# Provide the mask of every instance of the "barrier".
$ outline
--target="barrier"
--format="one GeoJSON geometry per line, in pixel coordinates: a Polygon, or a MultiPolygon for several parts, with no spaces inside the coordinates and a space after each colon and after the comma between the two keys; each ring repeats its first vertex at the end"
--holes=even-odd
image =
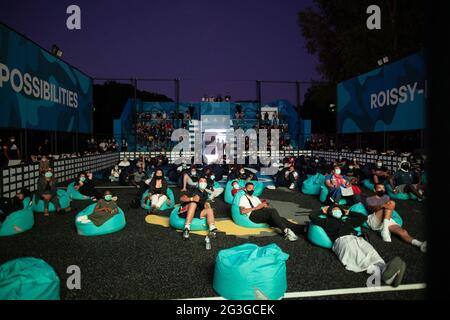
{"type": "MultiPolygon", "coordinates": [[[[51,163],[58,183],[65,182],[76,178],[79,172],[86,171],[88,170],[94,172],[113,167],[113,166],[119,162],[119,153],[115,152],[68,159],[55,160],[51,163]]],[[[20,188],[27,188],[32,192],[36,190],[39,176],[39,163],[34,163],[32,164],[24,164],[6,167],[0,169],[0,195],[4,197],[13,197],[20,188]]]]}

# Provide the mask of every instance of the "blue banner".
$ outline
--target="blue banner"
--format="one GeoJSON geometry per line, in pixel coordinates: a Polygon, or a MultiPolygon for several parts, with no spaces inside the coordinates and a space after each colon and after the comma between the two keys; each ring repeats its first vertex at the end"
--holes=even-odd
{"type": "Polygon", "coordinates": [[[338,100],[337,105],[337,133],[352,133],[414,130],[426,128],[426,76],[423,53],[419,52],[398,61],[391,63],[367,73],[338,84],[337,89],[338,100]]]}
{"type": "Polygon", "coordinates": [[[69,65],[40,47],[33,42],[0,23],[0,127],[31,129],[48,131],[92,133],[92,79],[75,68],[69,65]]]}

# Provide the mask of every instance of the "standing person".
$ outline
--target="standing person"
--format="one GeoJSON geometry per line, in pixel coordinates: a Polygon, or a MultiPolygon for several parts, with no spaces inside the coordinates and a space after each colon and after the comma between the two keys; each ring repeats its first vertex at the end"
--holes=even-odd
{"type": "Polygon", "coordinates": [[[255,223],[266,223],[273,227],[280,229],[283,233],[285,240],[294,241],[298,240],[297,236],[294,232],[298,233],[302,232],[303,227],[295,224],[280,216],[277,210],[273,208],[264,200],[261,201],[257,196],[253,196],[254,190],[254,184],[250,182],[245,185],[245,194],[241,197],[239,202],[240,212],[243,215],[247,215],[250,220],[255,223]]]}
{"type": "Polygon", "coordinates": [[[39,154],[41,156],[47,156],[51,153],[51,149],[50,144],[48,139],[45,139],[43,144],[38,148],[39,154]]]}
{"type": "Polygon", "coordinates": [[[56,180],[53,174],[53,169],[48,168],[44,171],[43,171],[38,181],[37,190],[37,195],[40,199],[44,201],[44,216],[49,216],[49,203],[52,203],[56,209],[58,213],[63,213],[63,211],[69,212],[72,208],[61,209],[59,202],[59,198],[57,194],[56,184],[56,180]]]}
{"type": "Polygon", "coordinates": [[[426,252],[426,241],[424,242],[418,240],[411,237],[408,232],[392,219],[393,212],[395,208],[396,204],[385,192],[385,188],[384,185],[379,183],[375,185],[375,195],[367,198],[365,204],[368,210],[371,214],[368,216],[367,223],[370,228],[375,231],[380,231],[383,241],[387,242],[391,242],[391,234],[398,235],[403,241],[419,248],[422,252],[426,252]]]}
{"type": "Polygon", "coordinates": [[[121,151],[123,152],[127,152],[128,150],[128,143],[126,139],[122,139],[121,151]]]}
{"type": "Polygon", "coordinates": [[[21,160],[21,153],[19,147],[17,146],[15,138],[13,137],[14,136],[10,137],[9,143],[3,145],[3,151],[4,155],[8,161],[14,160],[17,161],[21,160]]]}
{"type": "Polygon", "coordinates": [[[310,219],[313,224],[322,228],[333,243],[332,250],[337,256],[346,269],[353,272],[366,272],[370,274],[376,273],[382,276],[382,280],[388,285],[396,287],[401,284],[406,268],[406,264],[398,257],[396,257],[386,264],[385,262],[371,244],[361,237],[356,236],[355,228],[361,227],[366,221],[367,217],[363,214],[342,209],[339,205],[335,204],[329,207],[325,207],[320,211],[310,215],[310,219]],[[326,218],[322,218],[323,214],[325,214],[326,218]]]}
{"type": "Polygon", "coordinates": [[[205,177],[200,177],[198,181],[197,188],[191,192],[183,194],[180,198],[180,201],[183,203],[179,211],[179,216],[186,219],[185,226],[183,232],[183,239],[185,240],[189,239],[190,227],[191,223],[194,218],[204,219],[206,216],[209,227],[209,232],[210,236],[214,238],[216,235],[217,229],[215,223],[214,213],[210,203],[208,199],[208,193],[206,192],[207,182],[205,177]]]}

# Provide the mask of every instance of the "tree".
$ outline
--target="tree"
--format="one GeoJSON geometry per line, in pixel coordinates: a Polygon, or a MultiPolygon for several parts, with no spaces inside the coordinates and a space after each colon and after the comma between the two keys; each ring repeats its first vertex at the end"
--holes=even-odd
{"type": "MultiPolygon", "coordinates": [[[[133,85],[110,81],[103,84],[95,84],[93,88],[93,99],[95,111],[94,114],[94,132],[108,135],[112,135],[113,131],[113,119],[117,119],[119,118],[128,99],[133,98],[135,93],[133,85]]],[[[173,100],[164,95],[144,91],[136,90],[136,97],[142,101],[169,102],[173,101],[173,100]]]]}

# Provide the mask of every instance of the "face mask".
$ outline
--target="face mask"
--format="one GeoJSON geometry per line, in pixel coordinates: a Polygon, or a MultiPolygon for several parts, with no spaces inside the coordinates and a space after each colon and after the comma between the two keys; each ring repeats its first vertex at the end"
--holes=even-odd
{"type": "Polygon", "coordinates": [[[213,175],[210,176],[211,180],[215,180],[215,176],[213,175]]]}
{"type": "Polygon", "coordinates": [[[206,189],[207,185],[207,183],[206,182],[203,182],[199,183],[199,189],[202,190],[206,189]]]}
{"type": "Polygon", "coordinates": [[[377,167],[380,168],[382,167],[382,163],[377,163],[377,167]]]}
{"type": "Polygon", "coordinates": [[[46,178],[51,178],[53,175],[53,173],[51,172],[46,172],[45,175],[46,178]]]}
{"type": "Polygon", "coordinates": [[[353,166],[349,166],[349,169],[352,170],[353,170],[354,167],[353,166]]]}
{"type": "Polygon", "coordinates": [[[251,196],[254,194],[254,190],[246,190],[246,193],[251,196]]]}
{"type": "Polygon", "coordinates": [[[156,176],[156,180],[161,180],[164,178],[161,176],[156,176]]]}
{"type": "Polygon", "coordinates": [[[338,209],[334,209],[336,210],[332,210],[332,216],[337,219],[340,219],[342,216],[342,211],[338,209]]]}
{"type": "Polygon", "coordinates": [[[191,171],[191,175],[194,176],[196,176],[196,171],[191,171]]]}
{"type": "Polygon", "coordinates": [[[319,160],[317,159],[316,158],[315,163],[319,163],[319,160]]]}
{"type": "Polygon", "coordinates": [[[245,170],[240,170],[240,174],[245,174],[245,170]]]}
{"type": "Polygon", "coordinates": [[[341,174],[341,170],[340,169],[336,169],[335,172],[336,175],[340,175],[341,174]]]}
{"type": "Polygon", "coordinates": [[[113,197],[112,195],[105,195],[104,198],[106,201],[111,201],[113,197]]]}
{"type": "Polygon", "coordinates": [[[407,165],[403,165],[401,168],[402,170],[406,172],[409,171],[410,167],[407,165]]]}
{"type": "Polygon", "coordinates": [[[10,142],[13,143],[16,141],[13,139],[11,139],[10,142]]]}
{"type": "Polygon", "coordinates": [[[239,184],[234,184],[233,187],[235,189],[239,189],[239,184]]]}
{"type": "Polygon", "coordinates": [[[82,176],[81,178],[80,176],[80,181],[83,182],[85,182],[86,178],[87,177],[82,176]]]}
{"type": "Polygon", "coordinates": [[[376,191],[376,195],[379,197],[380,197],[384,196],[385,192],[386,191],[376,191]]]}

